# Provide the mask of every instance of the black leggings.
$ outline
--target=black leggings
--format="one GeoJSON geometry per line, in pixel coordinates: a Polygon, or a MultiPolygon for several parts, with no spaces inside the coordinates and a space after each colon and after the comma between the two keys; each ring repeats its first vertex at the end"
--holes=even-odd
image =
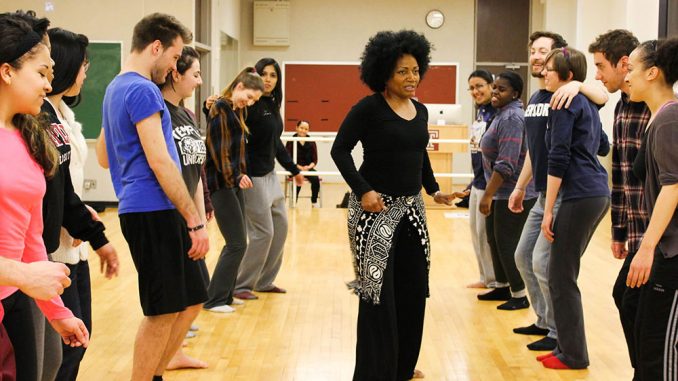
{"type": "Polygon", "coordinates": [[[508,208],[508,200],[493,200],[492,205],[491,213],[486,219],[486,224],[487,238],[491,251],[494,271],[496,281],[502,283],[509,283],[512,292],[518,292],[525,289],[525,285],[515,261],[515,253],[522,231],[523,227],[531,209],[535,203],[537,199],[524,200],[524,211],[518,214],[511,212],[508,208]]]}
{"type": "Polygon", "coordinates": [[[41,373],[42,367],[42,360],[38,358],[38,352],[36,346],[39,340],[42,344],[44,341],[44,327],[36,331],[36,325],[44,324],[45,319],[43,315],[39,315],[39,321],[34,318],[32,302],[29,297],[24,294],[20,291],[17,291],[10,296],[1,301],[5,312],[3,323],[6,329],[9,338],[14,348],[16,363],[16,381],[36,381],[41,373]],[[41,333],[40,338],[36,337],[36,333],[41,333]]]}
{"type": "Polygon", "coordinates": [[[390,253],[384,274],[380,297],[380,304],[376,305],[360,299],[357,329],[356,363],[353,377],[353,381],[395,381],[408,380],[412,377],[418,358],[421,346],[427,290],[427,265],[423,248],[416,230],[408,223],[400,222],[394,237],[395,241],[390,253]]]}

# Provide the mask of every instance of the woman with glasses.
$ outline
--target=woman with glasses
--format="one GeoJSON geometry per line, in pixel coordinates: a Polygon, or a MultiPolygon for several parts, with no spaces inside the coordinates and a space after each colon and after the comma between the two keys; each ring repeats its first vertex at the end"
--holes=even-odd
{"type": "Polygon", "coordinates": [[[489,71],[480,69],[471,73],[468,79],[468,90],[476,106],[476,118],[471,127],[471,158],[474,177],[467,190],[462,194],[455,194],[456,197],[469,196],[469,221],[473,246],[478,264],[480,275],[479,281],[469,284],[468,288],[494,288],[507,286],[507,284],[496,282],[491,253],[487,238],[485,217],[478,209],[478,204],[484,193],[486,184],[482,163],[482,153],[480,149],[480,141],[497,110],[491,105],[493,76],[489,71]]]}
{"type": "MultiPolygon", "coordinates": [[[[596,156],[609,152],[609,144],[603,131],[598,112],[599,107],[580,93],[573,98],[568,109],[552,109],[548,117],[546,136],[548,155],[548,171],[546,197],[541,228],[545,238],[552,243],[549,261],[549,288],[552,299],[555,323],[558,334],[556,350],[538,358],[546,368],[561,369],[582,369],[588,367],[589,362],[584,327],[583,311],[580,291],[577,284],[581,259],[596,228],[608,209],[610,202],[607,174],[596,156]],[[554,219],[554,206],[559,195],[563,199],[560,208],[554,219]]],[[[572,81],[584,81],[586,76],[586,59],[582,52],[566,47],[552,50],[545,59],[545,65],[542,72],[547,90],[554,92],[572,81]]]]}

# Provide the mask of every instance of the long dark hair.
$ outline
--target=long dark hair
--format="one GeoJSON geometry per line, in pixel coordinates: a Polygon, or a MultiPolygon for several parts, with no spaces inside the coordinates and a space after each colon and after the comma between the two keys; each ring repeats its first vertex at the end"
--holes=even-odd
{"type": "MultiPolygon", "coordinates": [[[[77,34],[70,31],[59,28],[52,28],[47,31],[51,42],[51,56],[55,63],[54,78],[52,82],[52,92],[49,94],[60,94],[65,92],[72,87],[76,80],[82,65],[87,61],[87,47],[89,43],[88,38],[82,34],[77,34]]],[[[63,101],[70,106],[76,106],[80,103],[81,97],[79,93],[78,95],[70,97],[64,96],[63,101]]]]}
{"type": "MultiPolygon", "coordinates": [[[[51,178],[58,167],[58,154],[47,133],[45,126],[50,123],[44,118],[37,118],[31,115],[21,114],[15,114],[12,119],[12,123],[19,130],[31,156],[42,168],[46,177],[51,178]]],[[[4,15],[0,20],[0,65],[8,64],[17,70],[20,70],[24,62],[32,58],[40,48],[44,48],[44,44],[39,42],[20,57],[16,58],[29,33],[36,33],[28,23],[19,18],[4,15]]]]}
{"type": "MultiPolygon", "coordinates": [[[[264,85],[261,78],[252,67],[247,67],[241,71],[231,83],[223,91],[218,101],[213,104],[209,113],[209,118],[212,119],[219,117],[219,126],[222,139],[220,152],[217,152],[217,148],[215,143],[212,139],[212,134],[208,132],[206,141],[207,147],[214,162],[222,164],[219,170],[223,175],[225,179],[229,179],[232,174],[231,162],[233,158],[229,158],[232,137],[228,127],[228,108],[233,107],[232,99],[233,91],[238,84],[242,83],[245,89],[264,91],[264,85]],[[221,102],[226,103],[225,108],[221,102]]],[[[238,109],[237,114],[243,137],[240,142],[235,143],[240,145],[240,154],[244,155],[246,141],[244,137],[249,131],[245,123],[246,115],[245,116],[246,109],[238,109]]],[[[246,165],[244,156],[238,159],[241,173],[245,173],[246,169],[246,165]]]]}
{"type": "Polygon", "coordinates": [[[254,66],[257,72],[260,76],[263,75],[263,71],[266,66],[272,65],[276,72],[278,79],[275,87],[272,91],[271,94],[275,103],[279,109],[281,105],[283,97],[282,82],[282,75],[280,67],[276,60],[272,58],[262,58],[254,66]]]}

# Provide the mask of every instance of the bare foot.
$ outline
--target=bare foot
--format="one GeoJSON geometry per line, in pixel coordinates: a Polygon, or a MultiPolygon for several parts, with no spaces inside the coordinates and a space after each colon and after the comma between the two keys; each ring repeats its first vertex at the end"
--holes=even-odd
{"type": "Polygon", "coordinates": [[[425,376],[423,372],[417,369],[415,369],[413,374],[412,379],[421,379],[425,378],[425,376]]]}
{"type": "Polygon", "coordinates": [[[187,356],[180,348],[170,361],[166,369],[168,370],[185,369],[189,368],[194,369],[203,369],[208,367],[208,364],[204,361],[187,356]]]}
{"type": "Polygon", "coordinates": [[[476,282],[472,283],[471,283],[466,286],[468,288],[479,288],[486,289],[487,287],[483,282],[479,281],[476,282]]]}

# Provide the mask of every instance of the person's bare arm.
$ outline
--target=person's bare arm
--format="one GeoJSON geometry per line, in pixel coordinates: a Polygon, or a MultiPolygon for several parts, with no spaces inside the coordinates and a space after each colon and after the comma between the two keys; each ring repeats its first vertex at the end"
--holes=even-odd
{"type": "Polygon", "coordinates": [[[603,86],[596,83],[584,83],[577,81],[571,81],[557,90],[553,95],[550,104],[552,109],[570,108],[569,107],[572,100],[579,92],[597,105],[603,105],[609,100],[609,95],[603,86]]]}
{"type": "Polygon", "coordinates": [[[97,139],[95,149],[96,154],[98,163],[102,168],[108,169],[109,165],[108,154],[107,154],[105,137],[103,128],[102,128],[99,136],[97,139]]]}
{"type": "MultiPolygon", "coordinates": [[[[141,144],[150,167],[164,192],[186,221],[188,227],[193,228],[204,224],[193,200],[189,194],[179,169],[170,156],[162,131],[160,114],[156,113],[140,121],[136,125],[141,144]]],[[[189,256],[196,260],[204,257],[209,249],[208,236],[204,228],[189,232],[193,244],[189,252],[189,256]]]]}
{"type": "Polygon", "coordinates": [[[69,269],[64,264],[46,261],[38,261],[30,263],[24,263],[10,259],[0,257],[0,285],[13,286],[18,288],[30,297],[41,300],[49,300],[63,293],[65,287],[70,286],[71,282],[69,278],[69,269]]]}

